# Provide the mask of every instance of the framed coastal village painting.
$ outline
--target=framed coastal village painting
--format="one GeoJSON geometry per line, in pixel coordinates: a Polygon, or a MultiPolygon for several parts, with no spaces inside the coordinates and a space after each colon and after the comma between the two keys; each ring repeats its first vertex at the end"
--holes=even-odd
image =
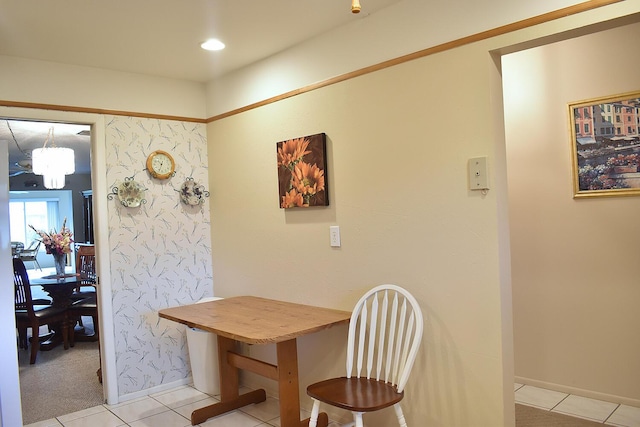
{"type": "Polygon", "coordinates": [[[574,198],[640,195],[640,91],[634,92],[577,102],[569,104],[569,111],[571,135],[574,198]]]}
{"type": "Polygon", "coordinates": [[[282,141],[277,143],[277,155],[279,202],[280,208],[286,209],[297,208],[306,208],[316,206],[329,206],[326,170],[327,159],[326,152],[326,137],[325,133],[311,135],[282,141]]]}

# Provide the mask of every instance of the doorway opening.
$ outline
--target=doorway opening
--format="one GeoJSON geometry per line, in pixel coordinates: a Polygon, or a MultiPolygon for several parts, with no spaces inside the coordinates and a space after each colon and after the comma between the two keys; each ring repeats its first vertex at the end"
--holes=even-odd
{"type": "MultiPolygon", "coordinates": [[[[35,230],[50,234],[60,229],[63,223],[73,232],[73,251],[67,255],[65,273],[72,274],[77,271],[75,251],[79,246],[94,245],[91,166],[91,125],[71,123],[2,118],[0,122],[0,138],[7,142],[9,154],[9,220],[13,256],[19,257],[21,250],[42,239],[35,230]],[[43,146],[49,128],[55,128],[56,146],[73,148],[75,155],[75,174],[67,176],[63,190],[49,190],[44,188],[42,177],[33,174],[30,155],[32,150],[43,146]]],[[[77,338],[74,347],[65,350],[62,345],[52,346],[45,351],[39,351],[34,365],[29,364],[29,350],[19,349],[18,355],[23,424],[29,424],[102,404],[105,400],[105,393],[99,377],[101,367],[99,343],[95,334],[96,326],[91,316],[81,316],[75,328],[77,338]]],[[[24,262],[31,280],[55,274],[53,258],[41,244],[32,260],[24,262]]],[[[45,301],[52,298],[39,286],[31,286],[35,298],[45,301]]],[[[50,332],[46,325],[34,334],[47,336],[50,332]]]]}

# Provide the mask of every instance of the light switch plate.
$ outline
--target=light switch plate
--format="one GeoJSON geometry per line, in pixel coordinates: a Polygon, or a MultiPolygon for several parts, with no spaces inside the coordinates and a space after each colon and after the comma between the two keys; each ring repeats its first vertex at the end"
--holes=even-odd
{"type": "Polygon", "coordinates": [[[330,226],[330,243],[331,247],[339,247],[341,246],[340,235],[340,231],[339,226],[330,226]]]}

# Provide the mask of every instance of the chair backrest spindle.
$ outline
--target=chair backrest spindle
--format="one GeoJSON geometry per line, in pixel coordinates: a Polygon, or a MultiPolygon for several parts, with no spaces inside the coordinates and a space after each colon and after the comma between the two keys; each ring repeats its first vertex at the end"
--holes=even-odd
{"type": "Polygon", "coordinates": [[[396,385],[399,392],[403,390],[414,362],[422,336],[423,320],[421,311],[415,298],[403,289],[394,285],[381,285],[367,292],[357,303],[351,317],[347,350],[347,377],[375,376],[375,380],[381,380],[396,385]],[[356,367],[353,373],[354,362],[356,367]],[[366,367],[363,372],[364,363],[366,367]]]}
{"type": "MultiPolygon", "coordinates": [[[[378,342],[378,348],[377,373],[376,380],[380,380],[383,365],[384,345],[384,337],[386,336],[386,332],[388,309],[388,292],[383,292],[383,300],[381,313],[380,326],[380,332],[378,342]]],[[[377,301],[377,294],[376,299],[377,301]]]]}
{"type": "Polygon", "coordinates": [[[406,317],[407,308],[405,299],[402,304],[400,311],[400,316],[398,324],[398,335],[395,342],[394,359],[393,368],[394,366],[392,383],[397,383],[398,378],[400,369],[401,359],[400,359],[403,341],[403,338],[405,338],[404,332],[406,317]]]}
{"type": "Polygon", "coordinates": [[[396,328],[397,317],[398,303],[398,296],[399,295],[395,294],[392,302],[390,323],[389,329],[389,333],[386,353],[387,357],[385,366],[386,370],[385,381],[393,383],[393,378],[391,377],[392,367],[393,366],[392,361],[395,340],[396,328]]]}
{"type": "Polygon", "coordinates": [[[375,349],[377,324],[378,310],[378,301],[376,297],[372,302],[369,329],[369,337],[368,342],[369,344],[367,354],[367,373],[366,377],[369,379],[371,378],[371,374],[373,367],[373,363],[374,353],[375,349]]]}
{"type": "MultiPolygon", "coordinates": [[[[359,341],[358,346],[358,354],[364,354],[364,347],[366,339],[366,328],[360,327],[359,341]]],[[[366,305],[362,309],[361,324],[362,325],[366,324],[368,316],[368,311],[366,305]]],[[[363,358],[358,356],[357,365],[357,376],[360,377],[362,370],[363,358]]]]}

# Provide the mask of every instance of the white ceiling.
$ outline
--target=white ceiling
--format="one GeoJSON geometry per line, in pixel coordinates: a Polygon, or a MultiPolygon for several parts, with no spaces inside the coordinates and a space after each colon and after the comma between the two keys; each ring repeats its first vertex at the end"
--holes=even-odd
{"type": "MultiPolygon", "coordinates": [[[[0,54],[31,59],[193,81],[205,83],[258,61],[336,28],[366,17],[401,0],[361,0],[362,13],[351,14],[351,0],[115,0],[111,1],[63,0],[34,2],[15,0],[0,0],[0,54]],[[228,46],[223,51],[211,52],[201,49],[199,44],[209,38],[218,38],[228,46]]],[[[10,175],[23,170],[15,164],[20,160],[28,159],[32,149],[42,147],[51,124],[32,122],[0,120],[0,141],[8,143],[10,175]],[[9,130],[9,125],[15,136],[15,141],[9,130]]],[[[83,173],[89,172],[89,136],[76,135],[81,129],[76,125],[66,126],[56,123],[54,133],[57,146],[73,148],[76,153],[76,172],[83,173]]]]}
{"type": "Polygon", "coordinates": [[[110,1],[72,0],[40,1],[0,0],[0,55],[12,56],[202,82],[207,82],[338,27],[366,17],[401,0],[361,0],[362,13],[351,14],[351,0],[114,0],[110,1]],[[205,51],[198,45],[209,38],[219,38],[228,48],[218,52],[205,51]]]}

